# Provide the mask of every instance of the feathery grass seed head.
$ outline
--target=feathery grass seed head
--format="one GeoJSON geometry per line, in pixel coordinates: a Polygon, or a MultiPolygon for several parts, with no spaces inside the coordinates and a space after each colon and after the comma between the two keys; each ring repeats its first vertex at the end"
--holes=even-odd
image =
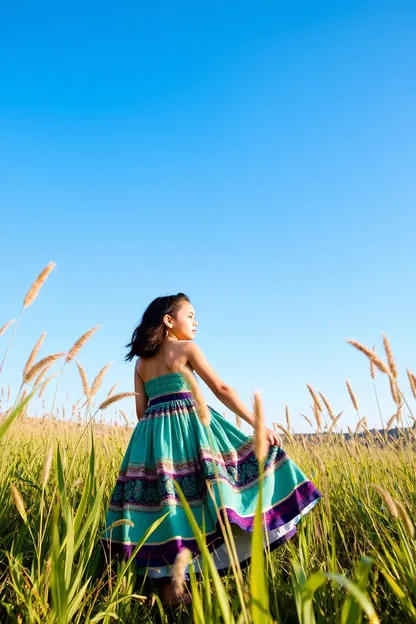
{"type": "Polygon", "coordinates": [[[347,381],[346,380],[346,384],[351,401],[355,410],[358,412],[358,405],[356,397],[349,382],[347,381]]]}
{"type": "Polygon", "coordinates": [[[110,405],[123,399],[129,397],[137,396],[137,392],[123,392],[125,393],[120,393],[112,396],[108,398],[103,402],[99,405],[98,409],[103,410],[109,407],[110,405]]]}
{"type": "Polygon", "coordinates": [[[25,378],[28,372],[32,367],[36,358],[37,355],[43,343],[46,336],[46,332],[43,332],[42,334],[34,346],[25,365],[23,372],[23,378],[25,378]]]}
{"type": "Polygon", "coordinates": [[[38,295],[41,288],[44,283],[49,275],[56,266],[54,262],[50,261],[47,266],[43,269],[34,282],[28,291],[24,299],[23,306],[25,308],[32,304],[38,295]]]}
{"type": "Polygon", "coordinates": [[[112,366],[113,362],[109,362],[103,367],[97,375],[92,384],[90,394],[92,398],[96,393],[97,393],[101,386],[105,375],[110,367],[112,366]]]}
{"type": "Polygon", "coordinates": [[[375,489],[380,496],[382,500],[386,507],[394,518],[398,518],[399,516],[398,510],[396,505],[392,497],[388,491],[384,489],[380,486],[372,484],[373,489],[375,489]]]}
{"type": "Polygon", "coordinates": [[[28,383],[37,375],[42,371],[44,367],[49,365],[66,354],[61,352],[62,353],[57,353],[49,355],[42,359],[29,369],[27,373],[24,378],[25,382],[28,383]]]}
{"type": "Polygon", "coordinates": [[[15,320],[16,319],[11,319],[0,328],[0,336],[4,334],[8,328],[15,320]]]}
{"type": "Polygon", "coordinates": [[[84,333],[74,344],[69,351],[66,357],[66,362],[70,362],[77,355],[80,350],[84,345],[92,336],[96,331],[103,326],[96,326],[84,333]]]}
{"type": "Polygon", "coordinates": [[[254,425],[255,433],[255,454],[258,461],[260,462],[265,460],[268,454],[269,446],[266,435],[266,429],[264,417],[263,406],[261,396],[259,391],[255,391],[253,394],[253,401],[255,421],[254,425]]]}
{"type": "Polygon", "coordinates": [[[179,551],[179,552],[176,556],[173,568],[172,581],[172,586],[174,594],[178,598],[183,595],[184,591],[185,583],[185,576],[186,570],[191,560],[191,551],[186,547],[179,551]]]}

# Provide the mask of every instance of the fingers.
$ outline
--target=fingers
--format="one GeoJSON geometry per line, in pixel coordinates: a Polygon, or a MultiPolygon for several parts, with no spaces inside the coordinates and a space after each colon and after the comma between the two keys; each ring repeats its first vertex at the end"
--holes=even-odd
{"type": "Polygon", "coordinates": [[[280,436],[274,431],[269,429],[268,432],[268,440],[271,445],[281,446],[282,445],[282,441],[280,436]]]}

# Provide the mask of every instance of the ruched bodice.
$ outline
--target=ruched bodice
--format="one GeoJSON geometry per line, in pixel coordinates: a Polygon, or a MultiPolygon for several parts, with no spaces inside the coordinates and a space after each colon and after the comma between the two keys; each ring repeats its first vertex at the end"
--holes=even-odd
{"type": "Polygon", "coordinates": [[[154,378],[144,383],[145,392],[148,398],[151,399],[167,394],[174,394],[182,392],[189,392],[189,388],[183,374],[178,372],[175,372],[154,378]]]}

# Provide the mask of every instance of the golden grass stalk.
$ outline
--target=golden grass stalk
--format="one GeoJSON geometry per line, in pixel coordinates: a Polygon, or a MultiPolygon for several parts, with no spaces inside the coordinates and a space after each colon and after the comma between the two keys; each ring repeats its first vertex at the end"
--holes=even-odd
{"type": "Polygon", "coordinates": [[[107,399],[108,398],[113,395],[114,392],[116,387],[117,387],[118,383],[117,383],[113,385],[110,389],[107,395],[107,399]]]}
{"type": "Polygon", "coordinates": [[[398,376],[397,369],[395,362],[390,344],[386,335],[384,333],[383,336],[383,344],[387,359],[387,361],[391,374],[396,380],[398,376]]]}
{"type": "Polygon", "coordinates": [[[85,370],[81,364],[76,359],[76,365],[78,369],[82,383],[83,391],[88,400],[90,396],[90,390],[87,376],[85,370]]]}
{"type": "Polygon", "coordinates": [[[332,419],[331,425],[329,429],[328,433],[332,433],[332,432],[336,425],[339,420],[344,412],[344,410],[341,411],[341,412],[332,419]]]}
{"type": "Polygon", "coordinates": [[[331,406],[328,400],[325,395],[321,392],[319,392],[319,394],[325,406],[331,420],[332,421],[334,420],[335,416],[331,406]]]}
{"type": "Polygon", "coordinates": [[[138,395],[138,393],[134,392],[124,392],[112,396],[108,398],[103,402],[99,405],[98,410],[103,410],[107,409],[110,405],[123,399],[128,397],[132,397],[138,395]]]}
{"type": "Polygon", "coordinates": [[[362,424],[362,428],[364,432],[366,435],[371,437],[372,439],[372,434],[368,427],[368,425],[366,419],[364,419],[364,422],[362,424]]]}
{"type": "Polygon", "coordinates": [[[80,350],[96,331],[103,326],[95,326],[86,332],[77,340],[69,351],[66,357],[66,362],[70,362],[77,355],[80,350]]]}
{"type": "Polygon", "coordinates": [[[15,319],[11,319],[0,328],[0,336],[4,334],[10,325],[14,322],[15,322],[15,319]]]}
{"type": "Polygon", "coordinates": [[[111,366],[112,366],[113,362],[109,362],[103,367],[97,375],[92,384],[90,394],[92,398],[96,393],[97,393],[101,386],[105,375],[111,366]]]}
{"type": "Polygon", "coordinates": [[[42,370],[36,378],[33,385],[35,387],[39,385],[53,364],[54,363],[54,359],[53,361],[50,361],[42,370]]]}
{"type": "Polygon", "coordinates": [[[50,382],[50,381],[59,373],[55,372],[48,378],[46,380],[43,384],[41,389],[39,393],[39,397],[42,397],[46,389],[46,388],[50,382]]]}
{"type": "Polygon", "coordinates": [[[301,413],[299,414],[304,418],[311,428],[313,428],[313,425],[310,419],[305,414],[301,413]]]}
{"type": "Polygon", "coordinates": [[[239,415],[235,415],[235,419],[237,428],[242,429],[242,420],[240,416],[239,415]]]}
{"type": "Polygon", "coordinates": [[[202,424],[206,427],[210,426],[211,415],[209,410],[203,397],[199,386],[194,375],[187,366],[183,366],[180,370],[184,377],[189,387],[193,397],[197,414],[202,424]]]}
{"type": "Polygon", "coordinates": [[[265,460],[268,454],[269,446],[266,435],[266,429],[264,417],[263,406],[260,393],[256,390],[253,394],[253,401],[255,421],[254,425],[255,437],[254,435],[255,447],[255,454],[258,461],[260,462],[265,460]]]}
{"type": "Polygon", "coordinates": [[[42,334],[34,346],[24,367],[23,373],[23,377],[25,378],[28,372],[32,367],[34,364],[37,355],[43,343],[46,336],[46,332],[43,332],[42,334]]]}
{"type": "Polygon", "coordinates": [[[292,428],[291,425],[290,415],[288,406],[286,403],[285,410],[285,419],[286,417],[287,430],[290,432],[292,428]]]}
{"type": "Polygon", "coordinates": [[[365,417],[359,420],[356,426],[356,428],[354,434],[355,435],[359,432],[365,422],[365,417]]]}
{"type": "Polygon", "coordinates": [[[398,510],[394,500],[388,491],[377,485],[371,484],[373,488],[377,491],[386,507],[394,518],[398,518],[399,516],[398,510]]]}
{"type": "Polygon", "coordinates": [[[128,525],[126,526],[135,527],[134,522],[129,519],[120,519],[115,521],[107,528],[110,530],[110,531],[115,528],[119,526],[128,525]]]}
{"type": "Polygon", "coordinates": [[[12,386],[8,385],[8,396],[7,394],[8,401],[10,401],[11,395],[11,387],[12,386]]]}
{"type": "Polygon", "coordinates": [[[12,482],[10,486],[14,502],[18,511],[22,518],[25,523],[27,523],[27,515],[25,507],[24,501],[21,494],[17,488],[12,482]]]}
{"type": "Polygon", "coordinates": [[[348,340],[347,342],[367,356],[381,372],[386,374],[390,377],[391,373],[389,369],[382,360],[378,357],[374,351],[372,351],[360,343],[356,341],[352,340],[348,340]]]}
{"type": "Polygon", "coordinates": [[[406,532],[412,540],[415,534],[415,528],[413,523],[409,516],[405,507],[401,502],[395,499],[394,501],[398,514],[399,518],[401,521],[406,532]]]}
{"type": "Polygon", "coordinates": [[[386,430],[388,431],[391,429],[392,425],[393,424],[396,419],[397,421],[398,415],[398,411],[396,411],[396,412],[388,421],[386,426],[386,430]]]}
{"type": "Polygon", "coordinates": [[[350,398],[355,410],[358,412],[359,411],[358,406],[357,400],[355,395],[349,382],[347,381],[346,380],[346,384],[350,398]]]}
{"type": "Polygon", "coordinates": [[[127,417],[127,416],[124,411],[119,409],[120,410],[118,410],[121,415],[123,418],[127,427],[129,425],[129,421],[127,417]]]}
{"type": "Polygon", "coordinates": [[[310,384],[307,384],[307,386],[309,393],[310,393],[314,403],[319,411],[322,412],[322,407],[316,394],[314,390],[310,384]]]}
{"type": "Polygon", "coordinates": [[[273,423],[275,431],[277,429],[278,429],[283,433],[290,439],[292,438],[292,435],[289,429],[286,428],[278,423],[273,423]]]}
{"type": "Polygon", "coordinates": [[[41,479],[42,488],[45,488],[46,485],[50,474],[52,463],[54,451],[53,445],[51,444],[46,455],[43,468],[42,475],[42,481],[41,479]]]}
{"type": "MultiPolygon", "coordinates": [[[[369,360],[370,364],[370,374],[373,380],[375,380],[376,376],[375,367],[373,359],[371,359],[369,360]]],[[[374,345],[372,350],[373,352],[374,355],[375,353],[375,345],[374,345]]]]}
{"type": "Polygon", "coordinates": [[[321,412],[316,402],[314,402],[312,406],[311,405],[312,409],[314,415],[317,427],[317,431],[320,432],[322,428],[322,423],[321,412]]]}
{"type": "Polygon", "coordinates": [[[32,304],[38,295],[41,288],[44,283],[49,275],[56,266],[54,262],[50,261],[47,266],[43,269],[34,282],[28,291],[24,299],[23,306],[25,308],[32,304]]]}
{"type": "Polygon", "coordinates": [[[185,576],[186,570],[192,558],[191,551],[185,547],[176,556],[173,568],[172,579],[172,586],[174,594],[178,598],[183,595],[185,586],[185,576]]]}
{"type": "Polygon", "coordinates": [[[61,352],[62,353],[57,353],[49,355],[41,360],[36,364],[30,368],[24,378],[24,381],[27,383],[31,381],[44,367],[54,362],[66,354],[61,352]]]}
{"type": "Polygon", "coordinates": [[[391,395],[393,399],[397,406],[401,406],[401,398],[398,389],[397,383],[395,378],[391,377],[389,377],[389,382],[391,395]]]}
{"type": "Polygon", "coordinates": [[[407,373],[410,386],[412,393],[414,398],[416,398],[416,376],[408,369],[407,368],[407,373]]]}

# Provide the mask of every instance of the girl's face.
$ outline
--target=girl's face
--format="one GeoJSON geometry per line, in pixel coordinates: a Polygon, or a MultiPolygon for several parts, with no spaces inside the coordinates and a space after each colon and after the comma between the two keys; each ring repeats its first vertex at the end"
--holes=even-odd
{"type": "Polygon", "coordinates": [[[195,318],[195,312],[193,306],[188,302],[185,301],[181,304],[174,318],[169,316],[165,317],[165,323],[167,326],[169,333],[174,335],[179,340],[193,340],[196,333],[198,324],[195,318]]]}

